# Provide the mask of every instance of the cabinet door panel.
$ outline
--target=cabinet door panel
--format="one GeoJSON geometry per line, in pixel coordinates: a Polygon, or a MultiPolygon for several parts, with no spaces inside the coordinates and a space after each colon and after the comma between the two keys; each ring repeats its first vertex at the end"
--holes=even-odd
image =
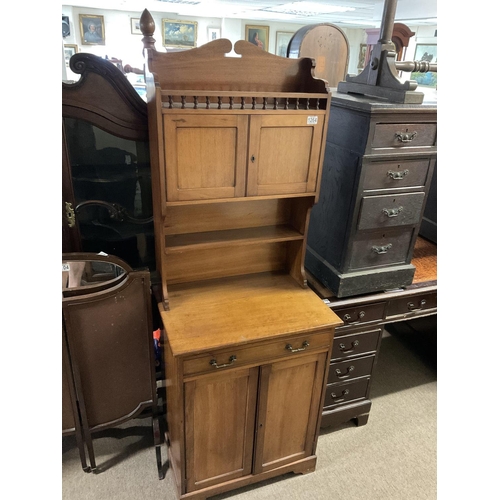
{"type": "Polygon", "coordinates": [[[257,424],[257,435],[254,468],[254,473],[264,472],[307,457],[313,453],[315,432],[321,399],[326,358],[326,352],[312,355],[299,355],[291,359],[263,366],[261,372],[257,424]]]}
{"type": "Polygon", "coordinates": [[[305,114],[288,116],[284,115],[251,116],[248,155],[248,177],[247,196],[260,195],[287,194],[310,192],[315,192],[320,156],[322,131],[324,119],[324,115],[316,115],[312,112],[310,116],[305,114]]]}
{"type": "Polygon", "coordinates": [[[242,115],[236,116],[226,115],[220,116],[170,115],[164,117],[166,176],[167,201],[184,201],[244,196],[246,148],[248,117],[242,115]]]}
{"type": "Polygon", "coordinates": [[[231,370],[204,377],[185,383],[186,472],[188,492],[237,478],[251,473],[253,446],[253,439],[258,373],[258,367],[249,369],[231,370]]]}

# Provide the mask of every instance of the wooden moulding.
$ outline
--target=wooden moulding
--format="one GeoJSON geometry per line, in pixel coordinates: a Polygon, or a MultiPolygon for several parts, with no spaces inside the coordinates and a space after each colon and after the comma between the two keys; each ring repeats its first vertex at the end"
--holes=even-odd
{"type": "Polygon", "coordinates": [[[141,16],[140,24],[143,35],[143,43],[148,61],[147,68],[154,76],[154,81],[161,89],[178,90],[234,91],[253,92],[295,92],[328,94],[329,90],[325,81],[314,76],[315,61],[311,58],[289,59],[265,52],[249,42],[240,39],[234,45],[235,58],[229,55],[234,47],[229,39],[219,39],[186,51],[161,53],[156,51],[154,38],[155,22],[146,8],[141,16]]]}

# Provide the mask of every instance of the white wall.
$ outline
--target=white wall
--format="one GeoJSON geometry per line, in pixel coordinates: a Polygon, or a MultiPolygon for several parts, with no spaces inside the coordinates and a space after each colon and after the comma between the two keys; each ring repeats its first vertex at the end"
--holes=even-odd
{"type": "MultiPolygon", "coordinates": [[[[62,15],[69,16],[71,33],[69,37],[64,38],[64,44],[78,44],[79,51],[88,52],[102,57],[117,58],[122,60],[124,65],[128,64],[137,68],[142,68],[144,62],[142,52],[142,35],[131,34],[130,18],[140,18],[142,12],[128,12],[82,8],[62,5],[62,15]],[[79,24],[79,14],[104,15],[105,31],[105,45],[82,45],[79,24]]],[[[260,24],[269,26],[269,52],[275,53],[277,31],[284,31],[294,33],[304,25],[279,22],[259,22],[247,20],[212,17],[194,17],[184,16],[181,20],[198,21],[197,47],[208,42],[208,28],[221,28],[221,37],[228,38],[234,44],[237,40],[245,39],[245,24],[255,25],[260,24]]],[[[360,44],[366,43],[366,34],[364,29],[342,29],[347,38],[349,46],[349,53],[348,74],[358,74],[357,66],[360,44]]],[[[436,43],[437,39],[433,36],[437,26],[420,26],[416,27],[408,26],[417,34],[410,39],[410,43],[406,55],[406,60],[412,60],[415,52],[415,43],[436,43]]],[[[156,24],[154,36],[156,41],[155,46],[158,51],[164,51],[162,40],[162,19],[178,19],[176,14],[150,12],[156,24]]],[[[67,77],[63,74],[63,79],[78,79],[80,75],[75,75],[67,68],[67,77]]]]}

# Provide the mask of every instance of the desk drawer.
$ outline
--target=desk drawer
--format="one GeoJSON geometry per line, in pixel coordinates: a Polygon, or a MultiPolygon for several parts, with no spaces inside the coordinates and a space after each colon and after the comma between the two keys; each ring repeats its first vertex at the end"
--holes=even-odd
{"type": "Polygon", "coordinates": [[[380,329],[352,334],[341,337],[335,337],[333,345],[332,355],[332,359],[339,360],[371,352],[376,352],[377,350],[380,336],[382,330],[380,329]]]}
{"type": "Polygon", "coordinates": [[[430,163],[430,158],[423,160],[390,161],[374,162],[367,163],[365,167],[365,175],[363,185],[363,190],[392,189],[412,187],[418,187],[423,188],[426,184],[430,163]]]}
{"type": "Polygon", "coordinates": [[[425,194],[423,191],[416,193],[412,193],[392,195],[370,196],[366,196],[362,198],[358,224],[358,230],[403,226],[406,225],[414,225],[420,222],[425,194]]]}
{"type": "Polygon", "coordinates": [[[367,378],[344,384],[327,384],[324,402],[324,408],[341,405],[369,397],[368,396],[368,392],[370,379],[367,378]]]}
{"type": "Polygon", "coordinates": [[[375,130],[371,148],[388,148],[409,149],[417,147],[435,147],[437,142],[437,123],[411,123],[407,124],[395,123],[380,123],[375,125],[375,130]]]}
{"type": "Polygon", "coordinates": [[[336,334],[335,338],[339,337],[339,330],[343,330],[345,327],[352,326],[356,326],[375,321],[383,320],[385,302],[380,303],[376,303],[364,305],[346,307],[337,309],[332,307],[332,309],[338,317],[344,321],[344,325],[335,327],[336,334]]]}
{"type": "Polygon", "coordinates": [[[353,239],[352,254],[349,263],[349,271],[408,263],[409,251],[414,229],[412,227],[393,231],[385,230],[374,233],[360,233],[353,239]]]}
{"type": "Polygon", "coordinates": [[[337,382],[343,382],[352,379],[370,375],[371,374],[375,359],[375,354],[369,356],[332,363],[330,366],[327,384],[331,384],[337,382]]]}
{"type": "Polygon", "coordinates": [[[306,333],[272,342],[264,342],[256,344],[244,346],[236,346],[229,348],[218,349],[208,353],[194,357],[186,359],[183,364],[184,376],[205,373],[213,373],[224,369],[235,368],[249,364],[259,364],[267,360],[295,356],[316,349],[323,348],[327,351],[332,341],[332,331],[321,331],[323,332],[306,333]]]}
{"type": "Polygon", "coordinates": [[[408,298],[394,299],[389,301],[387,311],[387,318],[393,319],[394,316],[402,315],[406,315],[409,313],[418,313],[437,308],[437,291],[434,291],[408,298]]]}

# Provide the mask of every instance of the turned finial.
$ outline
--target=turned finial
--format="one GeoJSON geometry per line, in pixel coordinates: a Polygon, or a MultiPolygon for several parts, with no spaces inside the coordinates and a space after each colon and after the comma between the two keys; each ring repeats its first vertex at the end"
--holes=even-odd
{"type": "Polygon", "coordinates": [[[155,49],[155,40],[153,36],[155,29],[155,23],[148,9],[144,9],[144,10],[140,18],[140,30],[144,36],[142,40],[144,49],[155,49]]]}

